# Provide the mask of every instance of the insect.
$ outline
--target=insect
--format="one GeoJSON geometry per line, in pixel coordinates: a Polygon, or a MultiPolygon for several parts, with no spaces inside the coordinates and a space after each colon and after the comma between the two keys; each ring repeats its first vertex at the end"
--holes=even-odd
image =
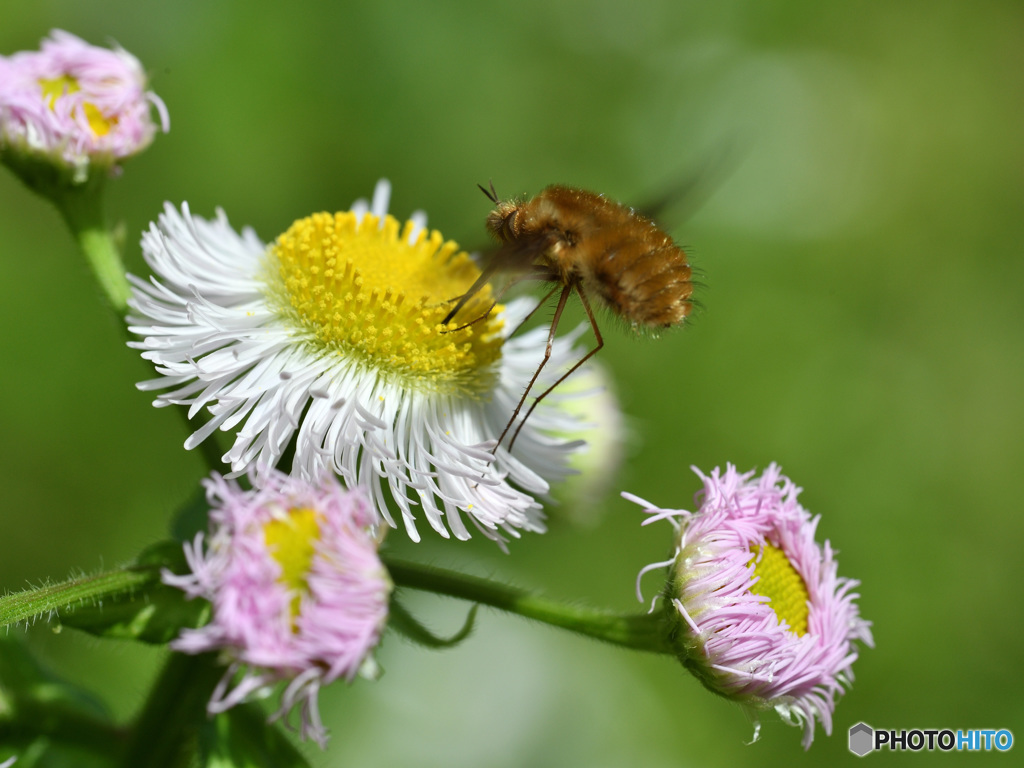
{"type": "Polygon", "coordinates": [[[490,255],[475,283],[460,297],[443,322],[447,325],[468,300],[500,271],[517,275],[515,281],[538,280],[554,284],[530,315],[560,291],[550,327],[544,355],[495,446],[501,445],[550,356],[559,320],[571,294],[577,293],[595,335],[596,345],[533,401],[511,438],[509,450],[537,404],[605,345],[590,303],[593,298],[637,328],[660,329],[681,324],[693,308],[691,271],[685,252],[650,219],[631,208],[592,192],[567,186],[551,185],[529,200],[500,200],[492,184],[489,189],[479,187],[495,206],[486,219],[486,228],[499,243],[498,249],[490,255]]]}

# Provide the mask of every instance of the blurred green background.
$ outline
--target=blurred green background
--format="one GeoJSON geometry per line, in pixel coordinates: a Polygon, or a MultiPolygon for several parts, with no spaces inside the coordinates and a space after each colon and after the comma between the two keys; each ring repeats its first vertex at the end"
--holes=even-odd
{"type": "MultiPolygon", "coordinates": [[[[553,511],[552,531],[515,542],[508,557],[483,540],[458,545],[430,537],[419,549],[392,538],[408,555],[513,581],[559,598],[634,611],[633,577],[671,545],[668,527],[641,529],[639,510],[616,496],[626,489],[666,506],[687,507],[698,484],[688,465],[762,467],[775,460],[805,491],[801,498],[840,553],[840,574],[861,579],[861,613],[873,622],[877,648],[862,652],[853,689],[838,703],[834,734],[802,752],[799,733],[768,715],[758,744],[743,710],[706,692],[669,659],[631,654],[485,611],[471,640],[451,652],[427,652],[389,635],[380,651],[383,679],[326,689],[321,702],[333,738],[327,753],[307,749],[315,766],[784,766],[850,763],[845,731],[858,720],[889,728],[1009,728],[1024,739],[1021,475],[1024,452],[1024,143],[1024,8],[1019,1],[852,3],[799,2],[482,3],[50,2],[5,7],[0,52],[34,48],[52,26],[99,44],[114,39],[141,59],[171,114],[172,128],[110,185],[109,212],[125,224],[130,268],[142,272],[137,238],[167,199],[210,217],[218,206],[268,241],[310,211],[345,208],[384,175],[394,183],[393,212],[428,211],[431,224],[469,247],[482,245],[487,202],[474,185],[492,179],[501,194],[532,193],[552,182],[579,184],[631,202],[710,163],[708,202],[671,229],[703,274],[702,311],[691,328],[641,340],[606,317],[603,361],[612,371],[633,438],[621,474],[579,527],[553,511]]],[[[200,458],[182,451],[182,422],[132,386],[153,373],[123,343],[54,209],[0,173],[0,489],[0,584],[6,591],[120,563],[166,533],[168,517],[204,473],[200,458]]],[[[69,678],[97,689],[122,719],[138,707],[162,653],[36,625],[28,633],[36,650],[69,678]]],[[[439,633],[455,630],[464,605],[425,597],[412,603],[439,633]]]]}

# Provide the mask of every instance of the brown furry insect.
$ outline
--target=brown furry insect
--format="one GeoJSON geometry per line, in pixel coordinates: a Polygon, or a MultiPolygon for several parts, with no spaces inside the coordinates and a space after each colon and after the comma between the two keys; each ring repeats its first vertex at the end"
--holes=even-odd
{"type": "Polygon", "coordinates": [[[518,280],[535,279],[555,284],[537,306],[542,306],[555,292],[561,290],[550,327],[545,354],[496,444],[500,444],[521,411],[522,405],[550,357],[558,323],[571,293],[578,294],[598,344],[534,400],[509,443],[510,451],[521,428],[539,402],[604,345],[589,299],[594,296],[614,313],[638,328],[660,329],[680,324],[691,311],[693,287],[691,271],[685,252],[651,220],[633,209],[590,191],[552,184],[530,200],[500,200],[492,184],[490,190],[479,187],[496,206],[486,219],[486,227],[501,244],[485,264],[478,280],[459,300],[443,322],[448,323],[468,300],[500,271],[518,274],[518,280]]]}

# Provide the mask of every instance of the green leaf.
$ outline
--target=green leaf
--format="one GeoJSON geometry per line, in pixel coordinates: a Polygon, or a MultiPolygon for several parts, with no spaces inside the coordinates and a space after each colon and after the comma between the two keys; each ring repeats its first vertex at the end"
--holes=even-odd
{"type": "Polygon", "coordinates": [[[164,644],[178,637],[184,628],[197,628],[209,622],[211,607],[207,601],[200,599],[189,600],[180,589],[162,584],[158,584],[139,594],[107,600],[100,605],[79,608],[60,617],[62,624],[103,637],[137,640],[153,644],[164,644]]]}
{"type": "Polygon", "coordinates": [[[140,566],[156,566],[170,570],[175,573],[184,573],[188,568],[181,542],[173,540],[165,540],[153,544],[145,548],[136,558],[135,565],[140,566]]]}
{"type": "Polygon", "coordinates": [[[472,606],[461,629],[449,638],[439,637],[430,631],[393,597],[391,601],[389,615],[389,627],[416,643],[432,649],[443,649],[453,647],[467,638],[473,629],[478,608],[478,603],[472,606]]]}
{"type": "Polygon", "coordinates": [[[206,531],[208,526],[209,503],[207,502],[205,487],[199,486],[175,515],[171,525],[171,535],[178,542],[192,541],[197,533],[206,531]]]}
{"type": "Polygon", "coordinates": [[[118,758],[114,755],[106,755],[93,752],[44,737],[40,737],[26,745],[18,748],[9,754],[0,747],[0,764],[9,757],[15,756],[18,758],[13,768],[120,768],[118,758]]]}
{"type": "Polygon", "coordinates": [[[250,703],[237,706],[211,719],[200,732],[200,765],[204,768],[309,768],[309,764],[277,725],[268,725],[266,715],[258,705],[250,703]]]}
{"type": "Polygon", "coordinates": [[[19,755],[17,766],[102,766],[115,764],[126,742],[124,733],[116,727],[103,703],[90,692],[60,678],[37,661],[16,634],[0,635],[0,761],[11,753],[19,755]]]}

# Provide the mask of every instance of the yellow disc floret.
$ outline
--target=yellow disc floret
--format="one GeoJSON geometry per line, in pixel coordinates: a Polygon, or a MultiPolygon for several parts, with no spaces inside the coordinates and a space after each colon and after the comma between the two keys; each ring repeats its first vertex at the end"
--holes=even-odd
{"type": "MultiPolygon", "coordinates": [[[[52,111],[57,99],[68,94],[77,92],[81,89],[77,81],[66,74],[58,78],[38,80],[43,96],[47,101],[48,105],[52,111]]],[[[84,114],[91,129],[96,136],[103,136],[109,133],[116,121],[105,117],[97,107],[89,102],[84,102],[83,107],[84,114]]]]}
{"type": "Polygon", "coordinates": [[[780,620],[785,620],[792,631],[802,637],[807,631],[808,607],[807,603],[809,596],[805,583],[781,548],[766,542],[763,546],[750,548],[754,555],[754,569],[759,581],[750,588],[752,593],[771,599],[770,605],[780,620]]]}
{"type": "Polygon", "coordinates": [[[306,508],[289,509],[286,516],[272,520],[264,526],[264,537],[267,548],[273,558],[281,567],[282,571],[280,579],[281,584],[294,593],[291,606],[292,619],[298,615],[302,595],[307,591],[308,585],[307,579],[315,551],[315,543],[319,535],[319,523],[316,511],[306,508]]]}
{"type": "Polygon", "coordinates": [[[501,325],[489,285],[480,290],[447,326],[440,324],[454,304],[450,301],[466,293],[481,272],[470,257],[436,231],[421,231],[413,243],[408,242],[414,224],[407,222],[400,233],[398,221],[389,215],[382,220],[367,213],[360,223],[352,212],[320,213],[295,222],[270,248],[270,281],[276,302],[320,346],[360,361],[385,377],[397,377],[408,385],[433,391],[475,393],[489,387],[502,346],[501,325]]]}

